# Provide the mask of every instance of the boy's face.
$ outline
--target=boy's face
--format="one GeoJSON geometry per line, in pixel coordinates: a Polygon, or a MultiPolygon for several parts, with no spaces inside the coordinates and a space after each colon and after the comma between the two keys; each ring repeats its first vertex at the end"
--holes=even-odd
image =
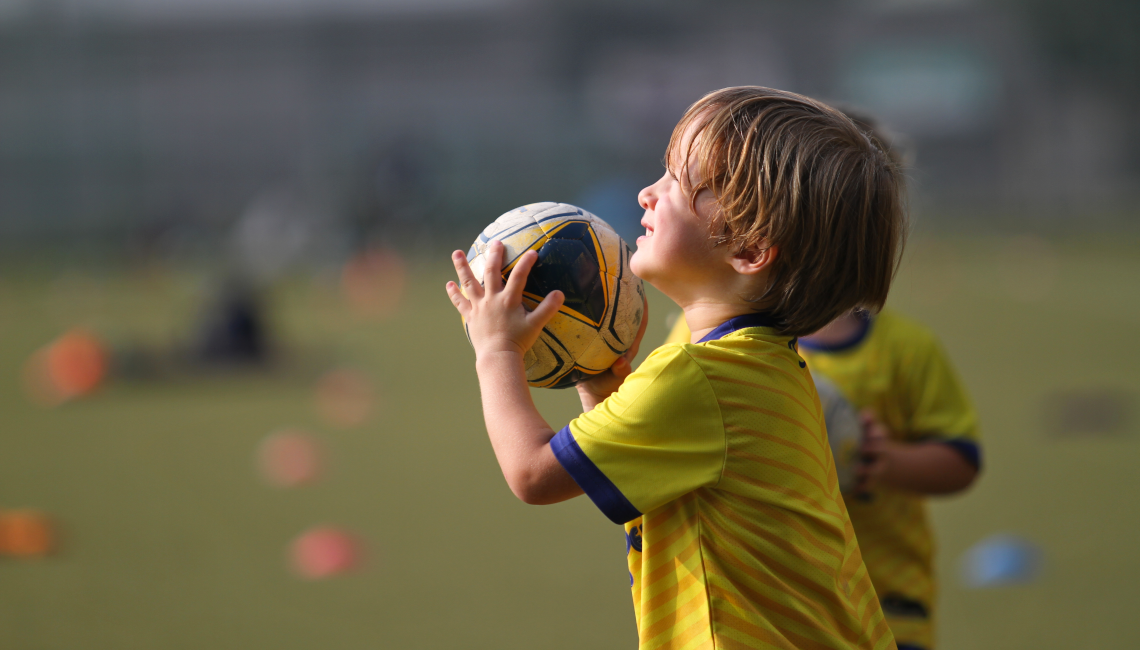
{"type": "Polygon", "coordinates": [[[729,270],[723,259],[726,247],[716,247],[709,231],[709,222],[715,208],[715,201],[710,191],[704,190],[698,194],[695,213],[690,206],[690,187],[699,180],[699,170],[695,154],[688,161],[681,158],[689,149],[693,131],[699,126],[695,119],[684,135],[673,159],[666,161],[667,170],[659,180],[638,193],[639,203],[646,210],[641,222],[647,232],[636,240],[637,250],[631,258],[631,268],[635,274],[675,299],[686,297],[686,285],[698,283],[729,270]]]}

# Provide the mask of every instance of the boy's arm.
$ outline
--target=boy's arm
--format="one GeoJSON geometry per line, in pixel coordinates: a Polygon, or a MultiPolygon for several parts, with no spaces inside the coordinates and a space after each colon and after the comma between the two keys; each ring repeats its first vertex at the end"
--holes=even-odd
{"type": "Polygon", "coordinates": [[[536,341],[542,329],[562,305],[564,298],[561,292],[553,291],[530,313],[522,305],[522,292],[529,272],[537,260],[537,254],[532,251],[525,253],[514,268],[504,287],[500,273],[504,252],[502,242],[492,241],[488,247],[484,287],[476,280],[462,251],[454,251],[452,257],[462,289],[454,282],[447,282],[447,293],[465,321],[475,353],[486,427],[497,459],[510,488],[519,499],[530,504],[556,503],[581,495],[582,491],[554,456],[549,444],[554,433],[533,404],[525,377],[523,355],[536,341]]]}
{"type": "Polygon", "coordinates": [[[510,488],[518,498],[528,504],[541,505],[564,501],[584,493],[555,457],[549,443],[555,434],[533,404],[525,377],[522,353],[504,351],[477,357],[476,365],[481,391],[485,423],[494,452],[510,488]]]}
{"type": "Polygon", "coordinates": [[[865,435],[862,447],[863,462],[858,470],[859,482],[857,492],[869,492],[877,485],[884,485],[896,489],[932,495],[945,495],[958,492],[970,486],[978,474],[978,468],[964,457],[962,453],[941,441],[901,442],[890,439],[885,427],[868,411],[863,414],[865,435]]]}

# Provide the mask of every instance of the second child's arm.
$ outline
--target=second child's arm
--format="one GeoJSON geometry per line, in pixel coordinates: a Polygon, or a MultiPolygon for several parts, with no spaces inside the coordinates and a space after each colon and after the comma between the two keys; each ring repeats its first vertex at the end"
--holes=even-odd
{"type": "Polygon", "coordinates": [[[526,381],[523,355],[536,341],[542,329],[563,304],[562,292],[552,292],[530,313],[522,305],[522,293],[527,277],[538,256],[532,251],[525,253],[514,268],[505,286],[500,275],[504,253],[502,242],[492,241],[488,247],[483,287],[476,279],[461,251],[453,252],[452,257],[462,289],[454,282],[447,283],[447,293],[467,324],[468,332],[476,354],[476,368],[480,385],[485,423],[492,446],[509,487],[518,498],[529,504],[551,504],[579,496],[583,492],[554,456],[549,444],[554,432],[534,406],[526,381]]]}
{"type": "Polygon", "coordinates": [[[868,491],[880,484],[894,488],[929,495],[948,495],[964,490],[972,484],[978,473],[978,469],[953,448],[939,441],[925,441],[909,443],[892,440],[884,427],[871,412],[864,412],[863,417],[865,435],[861,451],[865,460],[858,473],[860,484],[857,491],[868,491]]]}

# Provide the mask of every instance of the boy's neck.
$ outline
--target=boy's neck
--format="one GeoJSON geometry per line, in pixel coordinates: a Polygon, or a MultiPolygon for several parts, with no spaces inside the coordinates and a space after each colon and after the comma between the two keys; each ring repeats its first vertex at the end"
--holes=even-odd
{"type": "Polygon", "coordinates": [[[753,303],[732,303],[696,302],[683,307],[685,320],[689,327],[691,334],[690,343],[696,343],[714,329],[735,317],[763,311],[763,306],[753,303]]]}

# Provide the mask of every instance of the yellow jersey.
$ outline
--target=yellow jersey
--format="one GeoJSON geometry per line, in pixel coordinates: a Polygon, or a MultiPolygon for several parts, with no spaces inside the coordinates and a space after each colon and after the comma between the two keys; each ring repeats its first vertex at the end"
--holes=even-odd
{"type": "Polygon", "coordinates": [[[670,344],[655,350],[613,395],[562,429],[550,443],[557,458],[596,505],[613,521],[625,525],[628,562],[641,650],[715,648],[895,648],[895,644],[866,569],[838,485],[826,438],[820,404],[811,378],[790,337],[776,333],[768,316],[757,314],[730,319],[697,344],[670,344]]]}
{"type": "MultiPolygon", "coordinates": [[[[811,369],[831,379],[857,409],[871,408],[890,431],[893,439],[911,442],[936,440],[952,446],[977,468],[981,463],[976,412],[937,338],[928,329],[887,309],[865,321],[862,331],[840,346],[817,346],[801,338],[798,350],[811,369]]],[[[923,495],[880,487],[869,496],[849,496],[847,505],[865,562],[891,628],[900,646],[932,649],[936,586],[933,568],[934,542],[923,495]]],[[[689,340],[689,331],[682,316],[667,340],[689,340]]]]}

